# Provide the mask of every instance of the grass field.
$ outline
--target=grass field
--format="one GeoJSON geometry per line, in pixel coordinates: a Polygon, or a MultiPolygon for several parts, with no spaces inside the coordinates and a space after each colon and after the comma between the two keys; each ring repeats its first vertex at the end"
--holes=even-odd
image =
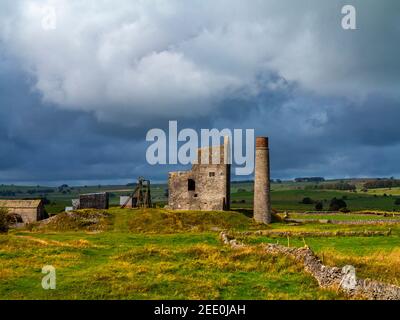
{"type": "Polygon", "coordinates": [[[386,195],[391,196],[400,196],[400,188],[396,187],[397,188],[385,188],[373,189],[369,189],[367,192],[367,194],[372,195],[380,195],[382,196],[386,194],[386,195]]]}
{"type": "MultiPolygon", "coordinates": [[[[375,226],[370,227],[362,226],[354,226],[346,228],[330,226],[329,230],[333,231],[342,230],[358,230],[362,231],[369,230],[387,230],[391,228],[393,233],[391,236],[365,237],[337,237],[315,238],[298,239],[298,238],[289,239],[289,246],[304,246],[304,242],[320,257],[325,264],[335,266],[353,265],[356,269],[357,273],[359,277],[377,280],[397,285],[400,285],[400,228],[391,226],[382,226],[379,228],[375,226]]],[[[277,242],[284,245],[288,244],[288,239],[275,239],[259,236],[251,236],[244,239],[245,243],[253,244],[264,243],[268,242],[273,243],[277,242]]],[[[307,231],[319,229],[316,225],[309,225],[307,231]]],[[[277,229],[282,230],[282,228],[277,229]]]]}
{"type": "MultiPolygon", "coordinates": [[[[371,210],[400,211],[400,205],[395,205],[395,200],[400,197],[400,188],[384,189],[371,189],[366,192],[361,192],[359,188],[356,193],[347,191],[331,190],[321,190],[312,188],[315,184],[306,182],[298,183],[289,181],[281,183],[272,183],[271,187],[272,191],[271,195],[273,208],[282,211],[311,211],[315,210],[315,204],[302,204],[302,198],[309,197],[315,201],[320,201],[324,204],[324,209],[328,211],[330,199],[335,198],[345,199],[350,211],[371,210]]],[[[66,206],[71,206],[71,199],[79,197],[79,194],[106,191],[110,193],[110,205],[119,205],[119,196],[129,194],[133,191],[134,187],[125,185],[117,186],[98,185],[98,186],[59,187],[25,186],[10,186],[2,185],[0,188],[0,198],[36,198],[43,197],[51,201],[46,206],[46,210],[51,214],[56,214],[64,211],[66,206]]],[[[233,182],[231,188],[232,208],[252,208],[253,196],[253,184],[250,182],[233,182]]],[[[167,201],[166,191],[167,189],[167,184],[152,184],[152,196],[153,202],[160,206],[166,205],[167,201]]],[[[360,188],[364,180],[349,180],[360,188]]],[[[325,182],[330,184],[339,180],[335,180],[325,182]]]]}
{"type": "Polygon", "coordinates": [[[264,255],[257,249],[237,252],[222,246],[218,239],[218,232],[210,232],[211,228],[232,227],[239,225],[240,230],[261,227],[253,224],[251,219],[239,213],[227,213],[219,219],[214,218],[222,213],[215,213],[208,219],[201,215],[195,222],[196,212],[188,213],[191,219],[179,219],[173,213],[171,221],[175,221],[177,231],[173,233],[169,228],[160,228],[163,224],[161,220],[154,224],[145,224],[146,219],[142,216],[168,219],[168,212],[154,209],[149,211],[122,209],[111,209],[112,222],[108,230],[98,233],[78,231],[63,232],[52,230],[31,232],[23,231],[14,231],[7,235],[0,236],[0,299],[7,299],[205,299],[321,299],[344,298],[333,292],[319,289],[315,280],[303,272],[301,267],[285,257],[273,257],[264,255]],[[51,264],[57,269],[57,289],[49,291],[41,289],[41,267],[51,264]],[[204,231],[188,231],[197,226],[204,231]],[[142,231],[137,231],[141,225],[142,231]]]}
{"type": "MultiPolygon", "coordinates": [[[[71,206],[71,199],[79,198],[79,194],[83,194],[101,192],[109,192],[110,196],[110,205],[119,205],[119,197],[122,195],[131,195],[135,187],[136,186],[118,185],[108,185],[86,186],[66,186],[60,187],[30,186],[0,185],[0,199],[17,199],[40,198],[46,198],[50,203],[46,205],[46,211],[50,214],[56,214],[64,211],[66,207],[71,206]]],[[[165,193],[166,189],[166,185],[162,184],[153,184],[151,189],[153,201],[158,204],[165,204],[167,199],[165,193]]]]}
{"type": "MultiPolygon", "coordinates": [[[[303,224],[274,223],[270,226],[256,225],[252,219],[252,182],[232,183],[232,212],[174,212],[163,209],[133,210],[112,207],[101,220],[101,229],[92,228],[85,219],[79,220],[69,218],[61,212],[81,193],[109,191],[111,205],[118,205],[120,195],[127,195],[133,190],[133,186],[91,186],[50,188],[37,186],[33,187],[0,186],[1,198],[31,198],[44,197],[50,201],[45,210],[56,216],[58,222],[40,227],[31,224],[27,229],[11,230],[8,235],[0,235],[0,299],[347,299],[344,295],[334,291],[320,289],[315,280],[303,270],[302,266],[285,257],[265,255],[259,245],[270,242],[293,246],[309,245],[326,264],[342,267],[347,264],[355,266],[359,276],[400,285],[400,224],[352,225],[321,224],[314,222],[303,224]],[[390,236],[344,237],[271,238],[253,235],[241,236],[240,240],[253,246],[236,251],[223,246],[218,238],[220,230],[243,231],[252,231],[261,229],[288,231],[391,231],[390,236]],[[46,265],[54,265],[57,273],[57,289],[48,291],[41,288],[42,268],[46,265]]],[[[289,211],[291,218],[301,219],[358,220],[400,220],[400,207],[393,204],[400,194],[400,189],[372,189],[367,192],[355,192],[314,189],[310,183],[285,182],[272,184],[272,207],[280,212],[289,211]],[[303,213],[315,210],[315,204],[301,204],[304,197],[323,202],[324,210],[328,210],[330,200],[335,197],[346,201],[350,213],[330,214],[303,213]],[[387,216],[367,214],[363,211],[383,211],[387,216]]],[[[153,200],[159,207],[166,203],[166,185],[152,185],[153,200]]],[[[356,180],[358,188],[363,184],[356,180]]],[[[87,213],[81,212],[82,218],[87,213]]]]}
{"type": "MultiPolygon", "coordinates": [[[[290,218],[295,219],[305,219],[328,220],[336,220],[341,221],[348,220],[346,221],[357,220],[367,220],[388,221],[400,221],[400,214],[387,214],[387,216],[376,215],[362,214],[326,214],[308,214],[306,215],[293,213],[295,214],[290,214],[290,218]]],[[[284,217],[282,214],[280,216],[284,217]]]]}
{"type": "MultiPolygon", "coordinates": [[[[386,211],[400,210],[400,206],[394,204],[395,200],[395,197],[387,196],[375,196],[371,194],[357,193],[344,191],[328,190],[315,190],[293,189],[281,189],[275,190],[273,189],[271,193],[271,199],[273,208],[281,211],[285,210],[292,211],[315,211],[315,204],[302,204],[301,202],[303,198],[308,197],[315,201],[321,201],[323,204],[325,209],[328,210],[330,200],[335,197],[340,199],[344,198],[349,209],[353,211],[368,210],[388,210],[386,211]]],[[[232,193],[232,200],[237,203],[233,203],[233,207],[252,207],[253,194],[250,190],[232,193]],[[243,199],[245,203],[242,202],[243,199]]]]}
{"type": "MultiPolygon", "coordinates": [[[[13,230],[7,235],[0,235],[0,299],[346,299],[343,295],[334,291],[320,289],[314,279],[303,270],[302,266],[285,257],[265,255],[257,244],[268,242],[287,243],[287,239],[270,239],[258,236],[248,236],[243,239],[246,243],[255,244],[254,248],[235,250],[223,246],[218,238],[219,231],[223,229],[240,231],[265,229],[298,231],[305,230],[387,230],[389,226],[343,226],[308,224],[295,226],[277,222],[270,227],[255,224],[246,214],[238,212],[175,212],[162,209],[135,210],[111,208],[109,221],[100,231],[81,228],[60,231],[57,224],[42,229],[35,227],[30,230],[13,230]],[[41,288],[41,268],[45,265],[54,265],[57,273],[57,289],[48,291],[41,288]]],[[[342,266],[351,263],[356,266],[359,275],[395,283],[399,283],[400,265],[400,236],[400,228],[391,225],[393,235],[378,237],[349,237],[290,239],[290,246],[304,246],[304,241],[324,259],[325,263],[342,266]]]]}

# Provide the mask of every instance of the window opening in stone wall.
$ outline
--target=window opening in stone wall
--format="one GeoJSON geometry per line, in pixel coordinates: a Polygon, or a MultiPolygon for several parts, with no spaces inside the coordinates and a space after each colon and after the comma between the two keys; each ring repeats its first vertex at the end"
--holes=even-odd
{"type": "Polygon", "coordinates": [[[195,181],[192,179],[188,179],[188,191],[195,191],[195,181]]]}

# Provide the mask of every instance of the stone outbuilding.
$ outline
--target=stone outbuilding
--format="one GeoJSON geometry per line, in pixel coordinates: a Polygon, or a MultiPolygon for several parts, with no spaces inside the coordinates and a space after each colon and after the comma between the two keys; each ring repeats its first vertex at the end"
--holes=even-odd
{"type": "Polygon", "coordinates": [[[229,163],[229,142],[226,138],[224,144],[219,146],[208,147],[208,151],[206,148],[198,149],[197,160],[190,171],[169,172],[168,184],[168,207],[175,210],[191,210],[216,211],[229,210],[230,206],[230,188],[231,166],[229,163]],[[212,161],[214,158],[219,157],[219,161],[212,161]],[[208,152],[208,162],[207,157],[208,152]]]}
{"type": "Polygon", "coordinates": [[[40,200],[0,200],[0,208],[3,208],[7,210],[9,214],[16,215],[20,216],[24,224],[25,223],[29,223],[34,222],[45,219],[48,217],[44,207],[43,201],[39,199],[40,200]]]}
{"type": "Polygon", "coordinates": [[[83,194],[79,196],[79,209],[108,209],[109,207],[109,193],[105,192],[100,193],[83,194]]]}

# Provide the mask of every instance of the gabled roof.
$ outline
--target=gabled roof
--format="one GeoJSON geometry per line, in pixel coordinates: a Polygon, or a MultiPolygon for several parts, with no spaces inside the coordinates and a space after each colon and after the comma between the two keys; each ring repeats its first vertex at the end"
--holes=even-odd
{"type": "Polygon", "coordinates": [[[36,199],[30,200],[1,200],[0,198],[0,208],[37,208],[41,204],[42,200],[34,200],[36,199]]]}

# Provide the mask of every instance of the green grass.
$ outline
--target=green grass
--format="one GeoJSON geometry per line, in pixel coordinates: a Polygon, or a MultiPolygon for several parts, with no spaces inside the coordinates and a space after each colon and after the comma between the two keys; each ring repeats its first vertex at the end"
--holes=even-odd
{"type": "Polygon", "coordinates": [[[290,238],[272,239],[273,238],[251,236],[245,239],[245,243],[253,244],[268,243],[278,243],[298,247],[303,247],[305,242],[322,260],[327,265],[342,267],[349,264],[355,266],[358,277],[373,279],[397,285],[400,285],[400,250],[398,249],[400,245],[400,234],[398,228],[394,235],[390,236],[368,237],[337,237],[315,238],[309,237],[304,239],[290,238]]]}
{"type": "MultiPolygon", "coordinates": [[[[144,214],[136,210],[122,209],[109,210],[113,217],[113,228],[103,232],[64,231],[60,232],[46,230],[31,232],[15,230],[8,235],[0,235],[0,299],[340,299],[345,298],[332,291],[320,289],[314,279],[303,271],[302,267],[288,258],[264,255],[258,248],[236,251],[223,246],[218,239],[218,232],[204,231],[188,231],[183,228],[177,233],[151,234],[152,230],[129,231],[131,223],[136,215],[144,214]],[[49,263],[57,269],[57,289],[49,291],[41,289],[41,268],[49,263]]],[[[244,227],[254,226],[250,218],[236,212],[230,212],[219,221],[199,215],[198,224],[208,227],[225,225],[225,220],[242,223],[244,227]]],[[[191,223],[195,223],[194,213],[188,213],[192,215],[191,223]]],[[[155,214],[154,209],[150,213],[155,214]]]]}
{"type": "MultiPolygon", "coordinates": [[[[264,225],[255,223],[247,216],[238,212],[227,212],[213,211],[209,212],[193,211],[179,211],[160,209],[154,209],[142,210],[132,210],[132,216],[127,225],[128,229],[135,233],[153,233],[158,234],[162,233],[193,232],[218,231],[230,229],[241,230],[251,230],[268,228],[264,225]]],[[[114,208],[110,211],[116,216],[123,214],[123,209],[114,208]]]]}
{"type": "MultiPolygon", "coordinates": [[[[285,189],[287,190],[272,190],[271,195],[271,199],[273,208],[280,211],[315,211],[315,204],[302,204],[301,202],[303,198],[308,197],[315,201],[321,201],[324,206],[324,210],[329,210],[329,203],[332,198],[343,198],[344,196],[348,207],[351,211],[370,210],[384,210],[389,211],[396,210],[400,210],[400,206],[394,204],[395,200],[395,197],[374,196],[374,195],[362,193],[355,193],[346,191],[324,190],[285,189]]],[[[251,208],[253,203],[253,193],[249,191],[244,192],[237,192],[232,194],[233,207],[240,207],[251,208]],[[240,203],[243,199],[246,203],[240,203]]]]}
{"type": "MultiPolygon", "coordinates": [[[[287,239],[247,236],[241,240],[256,246],[240,250],[234,250],[222,245],[218,239],[219,229],[224,228],[239,231],[260,229],[262,226],[253,223],[252,219],[240,212],[175,212],[162,209],[136,210],[114,208],[109,210],[109,226],[102,231],[87,231],[84,226],[70,222],[62,232],[55,229],[37,229],[33,232],[22,230],[14,230],[8,235],[0,235],[0,299],[344,299],[345,297],[333,291],[320,289],[314,279],[303,270],[302,266],[285,257],[266,255],[257,244],[270,242],[287,244],[287,239]],[[41,289],[42,267],[50,264],[57,268],[57,289],[48,291],[41,289]],[[155,220],[149,223],[148,218],[155,220]]],[[[323,256],[327,264],[342,266],[350,262],[356,265],[360,275],[397,283],[400,264],[395,248],[400,246],[400,227],[395,225],[392,229],[392,235],[384,237],[343,237],[290,239],[290,246],[303,246],[305,241],[318,254],[323,256]]],[[[299,231],[344,230],[388,230],[388,226],[340,226],[312,224],[302,225],[290,225],[282,223],[276,223],[266,229],[299,231]]]]}
{"type": "Polygon", "coordinates": [[[392,188],[384,188],[374,189],[370,189],[365,193],[375,195],[379,195],[383,196],[385,194],[389,196],[389,195],[396,196],[400,196],[400,187],[396,187],[392,188]]]}
{"type": "MultiPolygon", "coordinates": [[[[252,197],[252,183],[233,183],[232,188],[233,212],[181,212],[162,209],[136,210],[113,208],[107,211],[111,214],[102,220],[103,228],[93,228],[84,220],[68,220],[60,229],[58,224],[41,229],[11,231],[8,235],[0,235],[0,299],[342,299],[346,297],[332,291],[321,290],[315,280],[303,271],[303,267],[285,257],[269,256],[263,253],[258,244],[273,242],[288,245],[287,238],[270,238],[258,236],[242,237],[245,242],[254,245],[253,248],[236,251],[223,246],[218,239],[219,231],[223,229],[239,231],[266,229],[285,231],[357,231],[372,230],[387,231],[390,227],[393,233],[389,236],[371,237],[344,237],[289,239],[290,246],[302,246],[306,243],[329,265],[342,266],[349,264],[354,265],[359,276],[399,284],[400,266],[400,231],[399,225],[339,225],[311,223],[298,225],[294,224],[275,223],[268,227],[255,224],[251,218],[252,197]],[[55,266],[57,271],[57,289],[52,292],[41,289],[41,267],[49,264],[55,266]]],[[[303,189],[310,184],[287,182],[280,184],[272,184],[272,206],[279,211],[291,211],[291,218],[343,220],[378,220],[395,218],[359,213],[353,211],[391,211],[400,207],[394,205],[395,196],[382,196],[390,193],[383,189],[352,193],[344,191],[303,189]],[[305,196],[323,202],[326,210],[332,197],[344,198],[352,213],[334,215],[296,215],[296,212],[314,211],[314,205],[305,205],[300,203],[305,196]]],[[[80,193],[107,191],[112,192],[111,203],[117,206],[119,194],[129,194],[127,186],[74,187],[66,194],[55,191],[46,195],[51,202],[46,208],[52,213],[59,213],[80,193]]],[[[165,185],[153,185],[152,194],[156,203],[165,203],[165,185]]],[[[32,187],[13,187],[20,192],[17,197],[25,197],[32,187]]],[[[0,190],[9,190],[10,186],[1,186],[0,190]]],[[[392,195],[398,195],[394,189],[392,195]]]]}
{"type": "Polygon", "coordinates": [[[362,231],[370,230],[373,231],[386,231],[391,230],[391,236],[351,237],[327,237],[285,238],[273,238],[252,235],[248,236],[238,236],[240,240],[247,244],[255,245],[267,243],[278,243],[287,246],[298,247],[309,246],[322,260],[327,265],[342,267],[349,264],[355,266],[358,277],[373,279],[397,285],[400,285],[400,225],[382,225],[354,226],[350,225],[346,226],[308,224],[296,226],[290,226],[282,224],[274,224],[274,230],[285,231],[362,231]]]}
{"type": "MultiPolygon", "coordinates": [[[[316,183],[297,183],[288,181],[281,183],[272,183],[272,204],[275,209],[280,210],[310,211],[315,209],[315,205],[309,205],[301,204],[303,197],[309,197],[315,201],[323,201],[325,211],[329,208],[329,201],[334,197],[340,198],[345,197],[350,210],[354,211],[365,210],[400,210],[400,206],[394,204],[396,197],[400,196],[400,188],[384,189],[371,189],[366,192],[359,192],[365,180],[345,180],[348,182],[357,185],[358,192],[354,193],[346,191],[311,189],[316,183]]],[[[117,207],[120,195],[128,195],[133,191],[134,187],[125,185],[117,186],[73,186],[60,190],[58,188],[37,186],[12,186],[0,185],[0,198],[31,198],[46,197],[51,203],[46,205],[46,210],[51,214],[56,214],[62,212],[66,206],[71,206],[71,199],[76,198],[83,193],[102,192],[106,191],[110,193],[110,204],[117,207]],[[15,192],[13,196],[2,195],[1,192],[15,192]]],[[[250,182],[236,182],[231,184],[232,208],[252,208],[253,196],[253,184],[250,182]]],[[[167,184],[153,184],[151,189],[153,202],[160,205],[164,205],[167,201],[165,192],[167,188],[167,184]]],[[[333,180],[322,183],[334,183],[340,180],[333,180]]]]}
{"type": "MultiPolygon", "coordinates": [[[[337,220],[341,221],[346,220],[352,221],[357,220],[377,220],[381,221],[390,220],[399,220],[400,223],[400,214],[392,215],[383,216],[379,215],[357,214],[325,214],[327,215],[321,214],[297,214],[293,213],[295,214],[290,214],[290,218],[293,219],[307,219],[330,220],[337,220]]],[[[281,216],[283,217],[282,213],[281,216]]]]}

